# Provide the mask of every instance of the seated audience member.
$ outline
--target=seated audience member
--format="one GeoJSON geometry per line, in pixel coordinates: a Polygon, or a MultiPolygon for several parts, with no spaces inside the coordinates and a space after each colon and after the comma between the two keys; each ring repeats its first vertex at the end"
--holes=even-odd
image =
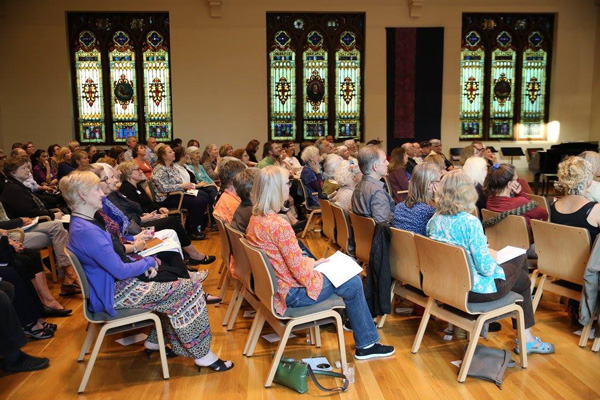
{"type": "Polygon", "coordinates": [[[441,173],[437,165],[430,163],[421,163],[414,168],[412,178],[409,184],[407,199],[396,205],[394,216],[393,227],[425,236],[427,223],[435,213],[434,199],[441,177],[441,173]]]}
{"type": "Polygon", "coordinates": [[[330,197],[335,194],[335,193],[340,187],[339,183],[335,181],[334,177],[335,171],[339,168],[343,158],[337,155],[332,153],[327,155],[323,163],[323,175],[324,183],[323,181],[322,191],[325,196],[330,197]]]}
{"type": "Polygon", "coordinates": [[[406,169],[408,158],[405,147],[394,148],[391,154],[388,169],[388,178],[391,188],[393,200],[397,203],[403,201],[406,197],[406,193],[398,193],[398,191],[404,191],[408,190],[409,182],[411,175],[406,169]]]}
{"type": "Polygon", "coordinates": [[[358,148],[356,143],[354,139],[348,139],[343,142],[344,146],[348,148],[350,154],[349,155],[349,159],[353,160],[356,162],[358,154],[358,148]]]}
{"type": "Polygon", "coordinates": [[[233,179],[233,185],[237,195],[242,200],[239,206],[236,210],[230,223],[233,228],[245,234],[252,212],[253,207],[250,195],[255,178],[259,174],[259,170],[255,168],[249,168],[242,171],[235,175],[233,179]]]}
{"type": "Polygon", "coordinates": [[[107,156],[98,158],[96,162],[110,165],[112,167],[117,167],[117,162],[114,158],[107,156]]]}
{"type": "Polygon", "coordinates": [[[528,258],[537,258],[533,244],[533,235],[531,229],[531,219],[543,220],[544,221],[548,220],[548,213],[534,201],[530,201],[527,195],[522,191],[521,186],[518,181],[518,176],[513,165],[507,164],[493,164],[484,182],[484,189],[488,196],[486,209],[503,214],[484,222],[485,227],[493,226],[509,215],[520,215],[525,218],[529,234],[530,248],[528,252],[528,258]]]}
{"type": "Polygon", "coordinates": [[[247,151],[244,149],[236,149],[233,153],[233,157],[237,158],[249,167],[253,167],[257,164],[250,161],[247,151]]]}
{"type": "Polygon", "coordinates": [[[277,279],[278,290],[274,299],[274,308],[279,315],[283,315],[287,308],[304,307],[313,305],[326,300],[334,293],[343,298],[346,305],[346,313],[354,329],[353,333],[356,344],[355,358],[366,359],[389,356],[395,353],[394,347],[380,344],[378,335],[365,299],[361,280],[358,274],[337,288],[333,286],[327,277],[313,268],[328,260],[324,259],[316,260],[303,256],[292,227],[277,214],[289,196],[289,175],[286,169],[275,166],[268,166],[260,171],[259,175],[255,180],[251,193],[253,212],[247,231],[246,238],[250,244],[264,250],[272,266],[277,279]]]}
{"type": "Polygon", "coordinates": [[[98,150],[97,150],[96,146],[92,145],[89,145],[85,147],[85,152],[87,153],[90,160],[91,162],[92,157],[96,154],[98,150]]]}
{"type": "Polygon", "coordinates": [[[473,148],[473,156],[475,156],[485,158],[486,150],[486,148],[484,144],[480,141],[473,141],[470,146],[474,147],[473,148]]]}
{"type": "Polygon", "coordinates": [[[223,161],[219,167],[219,178],[224,191],[217,202],[215,206],[213,214],[214,216],[223,220],[228,223],[231,223],[233,216],[241,201],[235,191],[233,184],[233,178],[240,172],[246,169],[246,165],[239,160],[235,159],[223,161]]]}
{"type": "Polygon", "coordinates": [[[139,167],[144,175],[145,180],[150,180],[151,178],[153,168],[150,163],[146,158],[146,147],[142,144],[137,144],[132,150],[131,154],[132,158],[136,163],[139,167]]]}
{"type": "Polygon", "coordinates": [[[35,147],[33,143],[34,142],[29,141],[29,142],[24,143],[21,148],[26,152],[26,156],[30,158],[30,160],[33,156],[35,152],[35,147]]]}
{"type": "Polygon", "coordinates": [[[4,359],[0,368],[7,372],[22,372],[33,371],[43,369],[49,367],[49,359],[32,356],[20,350],[28,341],[25,335],[18,316],[13,304],[13,300],[15,296],[14,286],[10,283],[5,281],[0,281],[0,354],[4,359]]]}
{"type": "Polygon", "coordinates": [[[402,145],[401,148],[403,148],[407,156],[407,158],[405,168],[408,173],[411,174],[414,168],[418,163],[416,159],[414,158],[416,153],[416,149],[413,147],[412,143],[407,142],[402,145]]]}
{"type": "Polygon", "coordinates": [[[421,151],[421,156],[423,159],[423,160],[432,152],[431,145],[430,141],[428,139],[427,141],[423,141],[419,144],[421,151]]]}
{"type": "Polygon", "coordinates": [[[347,146],[343,145],[336,147],[335,150],[335,154],[339,155],[341,157],[345,160],[348,160],[350,156],[350,152],[347,146]]]}
{"type": "Polygon", "coordinates": [[[209,210],[212,214],[212,207],[215,201],[216,193],[216,188],[211,187],[206,190],[203,190],[206,186],[204,182],[197,182],[195,175],[190,169],[186,168],[188,158],[185,147],[178,147],[174,150],[175,154],[174,168],[179,172],[183,183],[193,183],[198,191],[196,196],[205,200],[209,206],[209,210]]]}
{"type": "Polygon", "coordinates": [[[175,138],[171,143],[171,148],[174,149],[178,147],[183,147],[183,143],[182,139],[179,138],[175,138]]]}
{"type": "Polygon", "coordinates": [[[263,157],[256,167],[260,169],[264,168],[264,167],[269,165],[273,165],[279,162],[279,159],[281,155],[281,147],[277,142],[269,141],[264,144],[263,149],[263,157]]]}
{"type": "Polygon", "coordinates": [[[188,162],[185,166],[193,175],[195,179],[196,187],[199,191],[207,194],[209,198],[209,212],[211,216],[213,213],[214,206],[218,192],[218,188],[213,180],[204,169],[200,162],[201,158],[200,148],[193,146],[186,148],[186,151],[188,162]]]}
{"type": "MultiPolygon", "coordinates": [[[[478,197],[473,180],[460,170],[454,170],[443,176],[435,198],[436,212],[427,225],[427,234],[432,239],[451,244],[460,246],[464,248],[471,267],[472,281],[472,287],[467,301],[477,303],[494,301],[503,297],[510,291],[520,294],[524,299],[518,303],[523,309],[525,324],[525,336],[527,353],[551,354],[555,352],[554,345],[542,342],[539,337],[534,337],[530,328],[535,324],[532,303],[527,259],[525,255],[518,257],[499,265],[492,255],[493,251],[488,251],[487,241],[480,221],[470,213],[475,207],[475,203],[478,197]]],[[[517,345],[515,352],[520,351],[517,345]]],[[[450,272],[452,266],[448,266],[450,272]]]]}
{"type": "MultiPolygon", "coordinates": [[[[179,204],[180,196],[168,196],[168,192],[183,191],[196,188],[192,182],[184,183],[179,173],[174,166],[175,155],[171,147],[165,145],[159,148],[157,154],[157,163],[153,170],[151,184],[155,189],[155,199],[160,207],[175,208],[179,204]]],[[[201,231],[202,225],[206,223],[206,211],[208,203],[203,197],[188,195],[184,195],[182,203],[182,208],[188,209],[188,215],[186,221],[186,228],[190,239],[195,240],[201,240],[206,237],[201,231]]]]}
{"type": "Polygon", "coordinates": [[[432,139],[430,140],[431,150],[433,151],[439,155],[444,159],[445,167],[445,169],[449,171],[450,170],[454,169],[454,167],[451,162],[447,159],[443,152],[441,140],[437,139],[432,139]]]}
{"type": "Polygon", "coordinates": [[[126,143],[127,149],[124,153],[124,161],[129,161],[133,159],[134,158],[132,152],[133,149],[138,146],[137,138],[134,136],[128,136],[126,140],[126,143]]]}
{"type": "Polygon", "coordinates": [[[84,165],[89,165],[89,159],[88,154],[84,151],[79,150],[71,156],[71,163],[75,169],[76,169],[84,165]]]}
{"type": "Polygon", "coordinates": [[[466,160],[472,157],[474,157],[478,155],[476,148],[472,145],[470,145],[463,148],[460,153],[460,157],[459,164],[463,167],[466,161],[466,160]]]}
{"type": "Polygon", "coordinates": [[[446,172],[444,158],[438,154],[434,152],[429,152],[425,158],[424,156],[423,162],[433,163],[434,164],[438,166],[442,173],[442,174],[446,172]]]}
{"type": "Polygon", "coordinates": [[[363,176],[353,192],[352,201],[352,211],[359,215],[374,218],[376,223],[391,223],[394,215],[395,202],[385,189],[384,184],[381,180],[387,173],[387,168],[389,163],[384,152],[379,146],[372,145],[368,145],[359,150],[358,156],[358,163],[363,176]]]}
{"type": "Polygon", "coordinates": [[[478,199],[476,203],[476,208],[481,216],[481,209],[486,207],[488,197],[483,188],[483,185],[488,174],[488,165],[484,158],[476,157],[470,157],[465,163],[462,170],[474,182],[474,186],[478,194],[478,199]]]}
{"type": "Polygon", "coordinates": [[[219,150],[215,144],[210,144],[206,146],[206,147],[202,155],[200,162],[208,175],[213,181],[218,181],[218,171],[220,158],[219,154],[219,150]]]}
{"type": "Polygon", "coordinates": [[[34,180],[40,185],[56,186],[58,182],[57,176],[54,174],[50,165],[48,153],[44,150],[40,149],[35,152],[32,158],[32,162],[33,166],[32,172],[34,180]]]}
{"type": "Polygon", "coordinates": [[[596,202],[588,200],[584,195],[585,191],[591,184],[593,177],[591,163],[580,157],[569,157],[558,165],[558,180],[555,184],[555,188],[564,195],[551,205],[551,210],[550,214],[551,222],[569,226],[580,227],[587,229],[590,235],[590,243],[593,244],[596,237],[600,231],[600,205],[596,202]]]}
{"type": "Polygon", "coordinates": [[[303,149],[301,158],[304,162],[304,167],[301,173],[301,177],[300,177],[306,188],[308,196],[307,201],[307,208],[319,208],[318,198],[324,199],[328,198],[322,191],[323,180],[321,172],[320,159],[321,159],[319,149],[314,146],[309,146],[303,149]]]}
{"type": "Polygon", "coordinates": [[[233,157],[233,153],[234,151],[233,146],[227,143],[226,143],[222,145],[219,150],[219,155],[221,158],[226,157],[233,157]]]}
{"type": "MultiPolygon", "coordinates": [[[[96,213],[101,210],[103,193],[99,187],[100,180],[93,172],[77,171],[60,181],[60,189],[73,212],[70,227],[71,233],[68,248],[77,256],[85,271],[90,287],[89,309],[93,312],[105,312],[114,317],[117,309],[136,308],[143,308],[160,313],[168,323],[163,325],[166,340],[170,342],[172,352],[178,355],[193,358],[196,365],[200,367],[208,367],[216,371],[225,371],[233,367],[233,363],[220,360],[210,349],[211,337],[205,299],[200,278],[196,274],[190,279],[180,279],[168,282],[148,281],[155,278],[160,264],[155,257],[125,256],[127,249],[120,243],[114,242],[109,233],[105,231],[104,219],[96,219],[96,213]],[[181,304],[186,304],[185,313],[182,312],[181,304]],[[119,248],[120,254],[116,253],[115,248],[119,248]]],[[[152,330],[144,345],[148,351],[158,351],[157,331],[152,330]]]]}
{"type": "Polygon", "coordinates": [[[493,164],[497,162],[496,155],[495,157],[494,153],[490,147],[486,147],[485,150],[484,158],[487,160],[489,164],[493,164]]]}
{"type": "Polygon", "coordinates": [[[349,211],[352,205],[352,195],[357,185],[363,177],[357,164],[352,163],[344,160],[336,171],[334,176],[340,187],[337,191],[332,200],[334,204],[340,207],[344,210],[349,211]]]}
{"type": "Polygon", "coordinates": [[[249,158],[251,162],[258,163],[258,161],[256,157],[256,154],[259,148],[260,143],[258,140],[254,139],[248,143],[246,147],[246,151],[248,154],[249,158]]]}
{"type": "Polygon", "coordinates": [[[150,137],[147,139],[146,154],[145,158],[147,162],[149,162],[152,167],[154,167],[157,160],[157,157],[155,151],[157,151],[156,147],[158,146],[157,141],[155,137],[150,137]]]}
{"type": "Polygon", "coordinates": [[[295,143],[292,141],[287,141],[282,144],[281,161],[282,165],[288,169],[292,175],[298,177],[303,167],[298,160],[295,155],[295,143]]]}
{"type": "Polygon", "coordinates": [[[329,142],[326,138],[327,137],[321,137],[315,142],[315,146],[318,149],[322,160],[329,154],[333,153],[334,147],[333,143],[329,142]]]}
{"type": "Polygon", "coordinates": [[[59,153],[61,149],[60,145],[56,144],[55,144],[48,146],[47,151],[50,158],[49,160],[51,169],[53,174],[57,177],[58,177],[58,173],[59,153]]]}
{"type": "Polygon", "coordinates": [[[418,164],[423,163],[422,150],[419,142],[413,142],[412,145],[414,152],[413,160],[418,164]]]}
{"type": "Polygon", "coordinates": [[[186,147],[191,147],[193,146],[199,149],[200,145],[198,141],[194,139],[190,139],[188,142],[186,147]]]}
{"type": "Polygon", "coordinates": [[[590,186],[585,190],[584,195],[588,200],[596,202],[600,202],[600,153],[590,151],[586,151],[578,155],[587,161],[591,164],[592,174],[592,180],[590,186]]]}
{"type": "Polygon", "coordinates": [[[57,175],[58,181],[75,169],[71,162],[72,152],[68,147],[64,147],[59,150],[57,157],[57,175]]]}
{"type": "Polygon", "coordinates": [[[105,151],[99,150],[101,151],[97,151],[91,158],[90,156],[90,164],[97,163],[102,158],[108,158],[105,151]]]}
{"type": "Polygon", "coordinates": [[[68,142],[68,148],[72,151],[70,152],[74,153],[79,150],[80,143],[76,140],[72,140],[68,142]]]}
{"type": "Polygon", "coordinates": [[[125,160],[125,151],[121,146],[115,145],[108,151],[107,155],[117,161],[115,163],[119,164],[125,160]]]}

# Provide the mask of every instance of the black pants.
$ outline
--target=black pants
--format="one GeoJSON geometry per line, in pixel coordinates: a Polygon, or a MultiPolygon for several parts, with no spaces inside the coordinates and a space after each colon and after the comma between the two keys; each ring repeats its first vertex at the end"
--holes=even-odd
{"type": "Polygon", "coordinates": [[[180,222],[174,216],[169,216],[164,218],[153,220],[142,224],[143,227],[153,226],[157,231],[165,229],[171,229],[175,231],[182,247],[190,246],[191,242],[185,230],[180,222]]]}
{"type": "MultiPolygon", "coordinates": [[[[206,216],[207,206],[209,203],[208,196],[203,192],[199,191],[198,196],[184,195],[182,204],[182,208],[187,209],[188,213],[186,221],[186,228],[193,231],[199,226],[206,226],[206,216]]],[[[160,205],[171,209],[176,207],[179,202],[179,196],[168,196],[166,200],[160,205]]]]}
{"type": "MultiPolygon", "coordinates": [[[[186,266],[179,252],[166,251],[155,254],[161,261],[161,265],[157,267],[158,272],[157,276],[151,280],[161,282],[169,282],[174,281],[180,278],[189,280],[190,276],[186,266]]],[[[141,275],[140,280],[145,280],[141,275]]]]}
{"type": "Polygon", "coordinates": [[[27,340],[23,332],[19,318],[12,303],[15,293],[13,285],[3,280],[0,283],[0,355],[6,356],[12,354],[26,344],[27,340]]]}
{"type": "Polygon", "coordinates": [[[535,323],[531,295],[531,291],[530,287],[531,283],[528,273],[528,265],[526,255],[521,256],[499,265],[503,269],[507,280],[495,279],[495,283],[497,292],[485,294],[469,292],[468,302],[478,303],[494,301],[503,297],[510,291],[520,294],[523,298],[522,302],[516,303],[522,307],[524,313],[525,329],[532,327],[535,323]]]}
{"type": "MultiPolygon", "coordinates": [[[[20,276],[16,268],[10,265],[6,266],[0,266],[0,276],[2,280],[11,283],[14,287],[14,292],[13,305],[22,326],[24,326],[36,321],[41,317],[41,313],[42,305],[38,295],[30,280],[24,279],[20,276]]],[[[18,264],[17,260],[14,264],[18,264]]]]}

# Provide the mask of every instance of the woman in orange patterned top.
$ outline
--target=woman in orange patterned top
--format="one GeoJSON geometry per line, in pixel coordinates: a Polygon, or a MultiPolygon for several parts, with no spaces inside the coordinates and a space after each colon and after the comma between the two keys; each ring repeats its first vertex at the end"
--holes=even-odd
{"type": "Polygon", "coordinates": [[[379,336],[369,312],[364,295],[362,283],[358,275],[338,287],[334,287],[327,277],[314,269],[317,265],[329,261],[325,259],[316,260],[303,256],[292,226],[277,214],[289,196],[289,174],[286,169],[276,166],[267,166],[261,170],[255,179],[251,194],[253,213],[248,226],[246,237],[249,243],[265,251],[275,272],[278,288],[274,301],[274,306],[277,313],[283,315],[288,307],[292,308],[310,306],[328,299],[332,294],[336,294],[344,300],[348,317],[352,326],[356,347],[355,359],[368,359],[389,356],[395,353],[394,347],[379,344],[379,336]]]}

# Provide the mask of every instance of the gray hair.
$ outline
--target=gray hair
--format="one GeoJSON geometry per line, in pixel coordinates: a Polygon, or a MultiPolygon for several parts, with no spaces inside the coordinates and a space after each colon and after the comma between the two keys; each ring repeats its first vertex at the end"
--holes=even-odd
{"type": "Polygon", "coordinates": [[[347,147],[348,147],[353,144],[357,144],[356,143],[354,139],[348,139],[343,142],[343,144],[347,147]]]}
{"type": "Polygon", "coordinates": [[[600,176],[600,155],[598,152],[590,151],[585,151],[578,156],[580,157],[587,161],[591,164],[592,173],[594,177],[599,176],[600,176]]]}
{"type": "Polygon", "coordinates": [[[348,147],[344,145],[343,145],[336,147],[336,154],[340,156],[347,150],[348,150],[348,147]]]}
{"type": "Polygon", "coordinates": [[[462,170],[464,174],[468,176],[477,184],[483,184],[487,175],[487,160],[483,158],[479,157],[471,157],[466,160],[462,170]]]}
{"type": "Polygon", "coordinates": [[[333,179],[335,172],[339,167],[341,162],[344,161],[342,157],[336,154],[329,154],[325,159],[323,167],[323,179],[333,179]]]}
{"type": "Polygon", "coordinates": [[[189,146],[188,148],[187,146],[186,152],[187,156],[190,156],[197,151],[201,150],[198,147],[194,146],[189,146]]]}
{"type": "Polygon", "coordinates": [[[310,145],[304,148],[302,152],[301,158],[305,163],[309,163],[311,159],[320,154],[319,149],[315,146],[310,145]]]}
{"type": "Polygon", "coordinates": [[[372,167],[375,163],[379,161],[380,153],[383,153],[383,151],[379,146],[371,145],[367,145],[359,150],[358,155],[358,161],[361,172],[365,175],[370,175],[372,171],[372,167]]]}
{"type": "Polygon", "coordinates": [[[359,171],[357,166],[353,163],[347,160],[343,160],[335,171],[334,176],[335,181],[337,181],[340,186],[349,186],[353,178],[359,171]]]}

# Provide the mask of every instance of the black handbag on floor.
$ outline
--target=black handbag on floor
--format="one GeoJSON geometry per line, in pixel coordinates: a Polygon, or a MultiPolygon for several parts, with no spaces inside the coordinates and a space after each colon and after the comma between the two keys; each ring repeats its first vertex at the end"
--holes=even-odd
{"type": "Polygon", "coordinates": [[[273,381],[296,391],[302,394],[308,392],[307,379],[309,375],[317,387],[323,391],[330,392],[338,391],[345,392],[348,388],[349,382],[344,374],[329,371],[313,370],[309,365],[291,358],[286,358],[282,357],[279,364],[273,381]],[[343,387],[325,388],[319,383],[315,375],[323,375],[343,379],[343,387]]]}

